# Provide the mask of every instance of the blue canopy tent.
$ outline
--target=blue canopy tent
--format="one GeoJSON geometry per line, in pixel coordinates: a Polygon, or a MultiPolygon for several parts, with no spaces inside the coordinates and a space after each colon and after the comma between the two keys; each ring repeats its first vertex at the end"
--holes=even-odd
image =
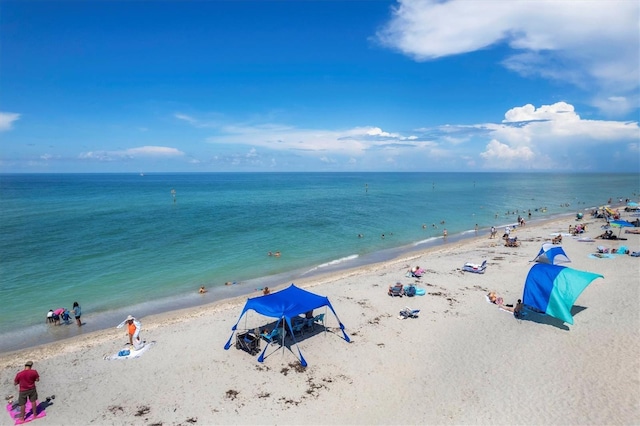
{"type": "Polygon", "coordinates": [[[599,274],[572,269],[567,267],[543,263],[536,263],[530,270],[526,279],[522,300],[525,305],[533,307],[553,317],[560,319],[569,324],[573,324],[573,318],[571,314],[571,309],[578,297],[593,280],[604,277],[599,274]]]}
{"type": "MultiPolygon", "coordinates": [[[[297,287],[293,283],[287,288],[277,292],[266,295],[248,299],[237,321],[233,326],[231,335],[224,348],[226,350],[230,349],[233,336],[241,319],[248,310],[253,310],[262,315],[269,317],[280,319],[285,321],[289,331],[298,349],[300,361],[302,366],[307,366],[307,361],[303,358],[292,330],[292,318],[312,310],[326,306],[331,310],[337,319],[346,341],[350,343],[350,339],[344,330],[344,326],[340,321],[328,298],[328,297],[318,295],[297,287]]],[[[268,347],[267,345],[258,358],[258,362],[263,362],[265,353],[268,347]]]]}
{"type": "Polygon", "coordinates": [[[539,252],[533,262],[552,264],[568,263],[571,262],[561,246],[556,246],[550,243],[544,243],[541,248],[539,252]]]}

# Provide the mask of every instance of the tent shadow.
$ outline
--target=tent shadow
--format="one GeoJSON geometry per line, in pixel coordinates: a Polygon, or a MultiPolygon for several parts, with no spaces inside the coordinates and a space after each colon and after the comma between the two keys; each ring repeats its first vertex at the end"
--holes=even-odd
{"type": "Polygon", "coordinates": [[[579,313],[588,308],[582,306],[574,305],[570,311],[572,316],[576,316],[579,313]]]}
{"type": "MultiPolygon", "coordinates": [[[[568,331],[571,329],[561,320],[550,316],[540,312],[536,312],[535,310],[527,309],[527,315],[521,320],[526,321],[530,321],[541,324],[549,325],[558,328],[562,330],[568,331]]],[[[587,308],[582,306],[574,305],[571,310],[571,315],[574,316],[587,308]]]]}
{"type": "MultiPolygon", "coordinates": [[[[335,330],[329,327],[323,327],[322,325],[316,324],[316,325],[304,330],[304,334],[300,333],[295,333],[295,342],[288,330],[285,338],[284,345],[277,343],[271,345],[273,349],[267,349],[264,355],[265,360],[272,356],[282,353],[287,352],[297,358],[295,346],[308,339],[309,338],[317,336],[326,332],[326,334],[331,334],[338,337],[343,340],[344,339],[339,329],[335,330]]],[[[280,322],[278,321],[266,325],[266,329],[272,329],[280,322]]],[[[261,343],[269,345],[264,339],[261,343]]]]}
{"type": "Polygon", "coordinates": [[[543,313],[539,313],[532,311],[528,311],[526,316],[521,320],[526,321],[531,321],[536,323],[548,325],[564,330],[569,331],[569,327],[565,325],[565,323],[561,320],[547,315],[543,313]]]}

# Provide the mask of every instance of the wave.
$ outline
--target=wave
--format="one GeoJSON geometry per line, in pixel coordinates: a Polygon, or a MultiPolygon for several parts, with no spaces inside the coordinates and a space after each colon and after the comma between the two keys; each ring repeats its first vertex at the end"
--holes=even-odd
{"type": "Polygon", "coordinates": [[[348,256],[330,261],[316,266],[307,271],[302,274],[303,275],[309,274],[317,271],[320,269],[329,267],[339,265],[345,262],[351,261],[356,259],[359,258],[359,254],[354,254],[348,256]]]}
{"type": "Polygon", "coordinates": [[[443,238],[439,236],[437,237],[431,237],[427,239],[418,241],[413,243],[413,246],[417,246],[430,243],[438,239],[439,239],[443,238]]]}

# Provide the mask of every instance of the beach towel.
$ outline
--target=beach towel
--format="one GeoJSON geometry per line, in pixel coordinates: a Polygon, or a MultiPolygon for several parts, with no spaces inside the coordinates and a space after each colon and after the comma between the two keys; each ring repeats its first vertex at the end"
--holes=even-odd
{"type": "Polygon", "coordinates": [[[590,258],[597,259],[595,258],[604,259],[609,259],[615,257],[611,254],[605,253],[591,253],[593,254],[589,254],[589,258],[590,258]]]}
{"type": "Polygon", "coordinates": [[[137,350],[135,348],[127,346],[119,351],[112,355],[105,355],[104,360],[122,360],[138,358],[141,356],[153,346],[155,345],[155,341],[150,342],[146,342],[144,346],[137,350]]]}
{"type": "MultiPolygon", "coordinates": [[[[10,416],[13,420],[15,425],[27,423],[33,420],[36,420],[46,416],[46,412],[44,409],[40,409],[36,417],[34,419],[32,412],[32,405],[31,401],[27,400],[25,411],[25,420],[23,421],[19,420],[20,414],[20,407],[16,402],[8,404],[6,408],[10,416]]],[[[35,405],[38,406],[37,400],[35,405]]]]}

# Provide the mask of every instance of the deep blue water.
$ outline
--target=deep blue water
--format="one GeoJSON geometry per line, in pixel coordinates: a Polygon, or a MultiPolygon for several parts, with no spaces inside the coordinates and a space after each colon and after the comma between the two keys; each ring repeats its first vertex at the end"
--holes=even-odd
{"type": "Polygon", "coordinates": [[[0,310],[0,351],[51,341],[104,327],[130,313],[140,317],[153,312],[184,307],[250,292],[267,285],[286,284],[301,276],[382,259],[416,247],[416,243],[441,243],[442,230],[446,228],[450,237],[473,235],[476,223],[482,233],[488,228],[515,222],[518,213],[535,220],[561,214],[573,213],[625,198],[638,201],[640,182],[636,174],[362,173],[215,173],[207,174],[22,174],[0,175],[1,216],[0,243],[0,298],[9,309],[0,310]],[[87,325],[80,331],[76,326],[50,327],[43,323],[47,310],[70,306],[75,301],[80,302],[87,325]],[[203,297],[195,293],[201,284],[212,290],[203,297]],[[283,253],[279,258],[266,256],[268,251],[283,253]],[[239,283],[225,287],[225,282],[239,283]]]}

